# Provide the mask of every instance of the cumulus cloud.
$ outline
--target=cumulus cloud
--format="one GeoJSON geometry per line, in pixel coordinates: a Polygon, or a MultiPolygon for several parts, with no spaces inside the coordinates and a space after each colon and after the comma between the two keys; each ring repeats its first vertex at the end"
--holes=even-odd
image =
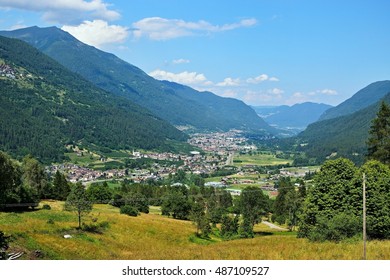
{"type": "Polygon", "coordinates": [[[85,43],[99,48],[103,45],[114,43],[120,43],[124,41],[128,37],[130,33],[128,28],[122,26],[116,25],[109,25],[106,21],[100,20],[95,20],[91,21],[85,21],[81,24],[77,26],[70,26],[66,25],[62,27],[63,30],[71,34],[79,40],[85,43]]]}
{"type": "Polygon", "coordinates": [[[157,69],[148,74],[158,80],[165,80],[169,81],[183,84],[188,85],[207,85],[210,83],[207,79],[205,75],[200,73],[194,72],[190,72],[186,71],[179,73],[175,73],[169,72],[162,70],[157,69]]]}
{"type": "Polygon", "coordinates": [[[279,79],[275,77],[270,77],[266,74],[262,74],[258,76],[253,78],[249,78],[247,79],[247,83],[254,84],[258,84],[265,81],[279,81],[279,79]]]}
{"type": "Polygon", "coordinates": [[[223,82],[220,82],[215,85],[222,87],[233,86],[239,86],[240,84],[240,80],[239,78],[235,79],[228,77],[229,78],[225,78],[223,82]]]}
{"type": "Polygon", "coordinates": [[[338,95],[338,92],[336,90],[328,89],[324,89],[319,92],[322,94],[330,96],[329,95],[331,96],[334,95],[338,95]]]}
{"type": "Polygon", "coordinates": [[[42,13],[45,20],[62,24],[77,24],[86,19],[100,19],[109,21],[118,19],[120,15],[117,11],[110,9],[110,5],[101,0],[92,0],[88,1],[82,0],[58,0],[54,1],[40,0],[0,0],[0,7],[4,8],[25,10],[42,13]]]}
{"type": "Polygon", "coordinates": [[[179,19],[167,19],[159,17],[152,17],[148,18],[145,18],[137,22],[133,23],[134,32],[133,33],[136,38],[146,37],[152,40],[167,40],[181,37],[199,35],[206,35],[212,33],[227,31],[243,27],[249,27],[254,25],[257,23],[256,19],[244,19],[237,23],[227,24],[221,26],[212,24],[206,21],[189,22],[179,19]]]}

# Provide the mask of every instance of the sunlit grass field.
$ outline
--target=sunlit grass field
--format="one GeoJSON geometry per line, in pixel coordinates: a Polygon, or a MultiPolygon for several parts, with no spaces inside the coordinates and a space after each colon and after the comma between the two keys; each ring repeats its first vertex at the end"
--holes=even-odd
{"type": "MultiPolygon", "coordinates": [[[[159,215],[158,208],[152,208],[150,214],[143,214],[137,217],[132,217],[120,214],[118,209],[108,205],[95,205],[90,217],[85,218],[85,223],[91,223],[91,217],[97,219],[97,223],[108,222],[109,226],[100,233],[83,232],[76,230],[77,222],[77,216],[71,212],[62,211],[63,202],[49,201],[42,202],[51,206],[51,210],[40,210],[20,213],[0,213],[0,230],[12,235],[11,251],[24,251],[23,259],[37,259],[35,251],[40,250],[39,258],[48,259],[99,260],[119,259],[124,260],[148,260],[170,260],[174,259],[187,260],[199,259],[204,260],[212,259],[221,260],[229,259],[246,260],[262,259],[277,260],[315,260],[319,259],[338,260],[357,260],[362,258],[362,243],[358,241],[337,243],[313,243],[303,239],[298,239],[294,233],[276,232],[262,223],[255,227],[256,237],[252,239],[245,239],[225,241],[215,238],[209,241],[205,240],[199,240],[194,236],[195,226],[189,221],[176,220],[159,215]],[[73,237],[69,239],[63,238],[65,234],[69,234],[73,237]]],[[[376,260],[383,259],[390,260],[390,241],[369,241],[367,248],[367,258],[376,260]]]]}
{"type": "Polygon", "coordinates": [[[252,154],[254,155],[246,154],[243,155],[237,154],[234,155],[234,164],[235,166],[256,165],[260,166],[275,165],[279,165],[283,164],[292,163],[292,160],[287,159],[283,159],[277,158],[275,154],[267,154],[263,153],[261,154],[252,154]]]}

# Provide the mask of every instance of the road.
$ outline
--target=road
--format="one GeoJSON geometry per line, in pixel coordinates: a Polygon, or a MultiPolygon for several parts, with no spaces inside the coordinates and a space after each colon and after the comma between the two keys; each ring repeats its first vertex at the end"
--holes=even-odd
{"type": "Polygon", "coordinates": [[[271,223],[267,221],[262,221],[262,223],[268,226],[273,229],[276,229],[282,231],[287,231],[288,229],[283,228],[271,223]]]}

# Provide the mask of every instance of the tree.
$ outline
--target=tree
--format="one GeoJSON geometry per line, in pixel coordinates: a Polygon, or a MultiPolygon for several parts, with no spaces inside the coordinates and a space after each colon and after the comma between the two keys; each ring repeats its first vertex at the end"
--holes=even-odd
{"type": "Polygon", "coordinates": [[[54,198],[60,200],[66,200],[66,199],[69,194],[71,190],[71,189],[70,185],[66,179],[65,175],[60,172],[57,169],[53,182],[53,188],[54,198]]]}
{"type": "Polygon", "coordinates": [[[254,187],[248,187],[242,190],[240,197],[240,212],[242,216],[242,222],[240,226],[240,232],[239,232],[242,237],[254,237],[253,229],[255,224],[261,222],[261,216],[265,214],[269,209],[268,198],[263,192],[260,188],[254,187]]]}
{"type": "Polygon", "coordinates": [[[112,192],[107,183],[108,182],[104,182],[101,184],[94,183],[89,186],[86,191],[89,198],[91,200],[95,203],[107,203],[111,200],[112,196],[112,192]]]}
{"type": "Polygon", "coordinates": [[[368,158],[378,160],[383,163],[390,165],[390,107],[383,101],[377,114],[377,116],[372,122],[371,128],[369,132],[370,136],[367,142],[368,148],[368,158]]]}
{"type": "Polygon", "coordinates": [[[367,208],[366,212],[367,216],[367,234],[369,238],[384,239],[390,239],[390,167],[378,161],[369,161],[362,166],[360,171],[357,176],[356,185],[358,189],[362,183],[362,174],[364,171],[366,178],[366,201],[367,208]]]}
{"type": "Polygon", "coordinates": [[[5,207],[6,205],[11,203],[11,201],[18,202],[20,199],[15,192],[18,187],[20,187],[21,183],[20,177],[20,173],[17,167],[8,155],[0,151],[0,209],[5,207]]]}
{"type": "Polygon", "coordinates": [[[306,237],[313,240],[325,240],[337,235],[350,237],[351,233],[347,228],[351,225],[346,221],[342,223],[343,219],[361,216],[362,202],[361,189],[361,185],[356,184],[356,177],[357,169],[351,161],[346,159],[341,158],[334,160],[330,160],[324,163],[314,179],[314,185],[308,190],[299,223],[299,228],[298,237],[306,237]],[[348,232],[347,235],[340,234],[340,232],[348,232]],[[332,225],[337,223],[337,226],[332,225]]]}
{"type": "Polygon", "coordinates": [[[67,198],[65,203],[64,208],[67,211],[72,211],[76,213],[78,217],[78,228],[81,229],[81,217],[91,212],[93,207],[93,203],[89,200],[84,187],[81,183],[78,183],[72,187],[70,193],[67,198]]]}
{"type": "Polygon", "coordinates": [[[201,197],[197,199],[196,200],[192,205],[189,217],[194,222],[196,226],[196,234],[199,236],[204,237],[208,237],[211,232],[210,222],[208,217],[205,211],[206,211],[206,205],[204,199],[201,197]]]}
{"type": "Polygon", "coordinates": [[[33,189],[37,193],[40,198],[42,198],[44,193],[44,190],[47,184],[47,182],[43,167],[41,166],[39,162],[30,155],[28,155],[23,159],[22,166],[23,173],[22,177],[23,183],[33,189]]]}

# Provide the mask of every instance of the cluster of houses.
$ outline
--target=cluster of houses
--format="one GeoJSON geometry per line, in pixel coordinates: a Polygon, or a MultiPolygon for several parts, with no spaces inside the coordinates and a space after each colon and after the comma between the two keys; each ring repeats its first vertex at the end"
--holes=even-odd
{"type": "Polygon", "coordinates": [[[232,130],[228,132],[213,133],[209,134],[196,134],[189,140],[189,144],[198,147],[204,151],[208,152],[212,152],[216,153],[220,155],[225,155],[235,151],[250,150],[255,150],[258,148],[253,145],[245,145],[248,140],[244,137],[240,137],[239,135],[241,131],[236,130],[232,130]]]}
{"type": "Polygon", "coordinates": [[[16,71],[10,66],[6,64],[0,64],[0,76],[9,78],[14,79],[16,78],[16,71]]]}

